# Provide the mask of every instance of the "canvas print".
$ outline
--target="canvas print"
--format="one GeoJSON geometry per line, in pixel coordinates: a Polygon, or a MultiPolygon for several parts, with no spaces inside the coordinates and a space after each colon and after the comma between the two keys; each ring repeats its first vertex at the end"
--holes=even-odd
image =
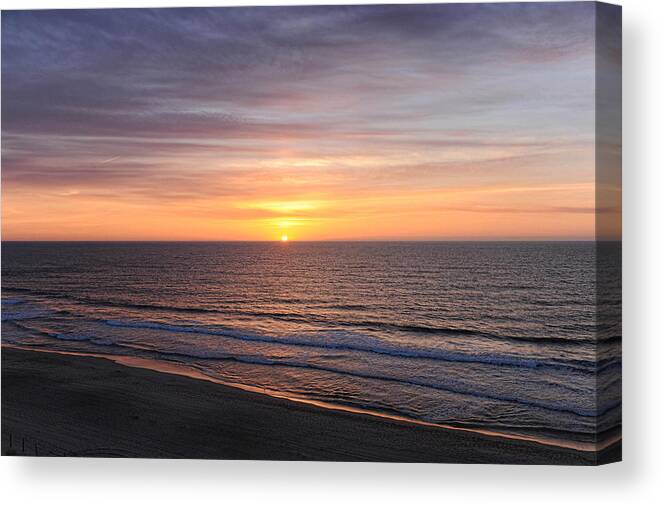
{"type": "Polygon", "coordinates": [[[177,458],[593,465],[621,460],[621,7],[589,2],[2,11],[2,456],[177,458]]]}

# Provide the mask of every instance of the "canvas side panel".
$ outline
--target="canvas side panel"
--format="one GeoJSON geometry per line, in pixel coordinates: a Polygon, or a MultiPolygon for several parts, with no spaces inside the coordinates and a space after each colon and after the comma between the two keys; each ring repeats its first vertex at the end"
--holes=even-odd
{"type": "Polygon", "coordinates": [[[597,443],[607,447],[597,453],[597,465],[621,460],[622,444],[614,441],[621,437],[622,393],[621,361],[622,337],[621,309],[622,237],[622,164],[622,29],[621,6],[596,3],[596,106],[595,129],[596,151],[595,155],[596,215],[595,219],[597,275],[596,312],[598,373],[597,378],[597,409],[599,413],[597,425],[597,443]]]}

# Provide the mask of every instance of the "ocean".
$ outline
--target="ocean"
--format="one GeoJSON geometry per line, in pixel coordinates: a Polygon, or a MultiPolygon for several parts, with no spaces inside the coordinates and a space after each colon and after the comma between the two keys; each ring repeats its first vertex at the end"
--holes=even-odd
{"type": "Polygon", "coordinates": [[[618,326],[600,329],[597,341],[597,250],[594,242],[212,242],[207,243],[123,242],[6,242],[2,244],[2,344],[51,351],[124,356],[167,362],[226,383],[303,401],[408,420],[490,432],[579,448],[617,432],[620,416],[621,337],[618,326]]]}

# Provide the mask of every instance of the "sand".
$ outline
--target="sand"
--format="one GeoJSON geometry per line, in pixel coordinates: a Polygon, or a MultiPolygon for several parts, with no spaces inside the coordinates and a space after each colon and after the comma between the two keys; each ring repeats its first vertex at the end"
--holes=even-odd
{"type": "Polygon", "coordinates": [[[429,427],[356,413],[337,411],[268,396],[196,379],[140,368],[129,367],[101,358],[63,355],[28,351],[2,347],[2,455],[220,459],[433,462],[590,465],[620,459],[621,443],[598,453],[587,452],[434,427],[429,427]]]}

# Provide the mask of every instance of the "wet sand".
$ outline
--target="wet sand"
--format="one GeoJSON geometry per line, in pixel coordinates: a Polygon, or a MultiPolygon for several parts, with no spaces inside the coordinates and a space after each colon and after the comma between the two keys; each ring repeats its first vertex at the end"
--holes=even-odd
{"type": "Polygon", "coordinates": [[[362,461],[591,465],[618,460],[621,456],[621,443],[597,453],[549,446],[526,441],[510,440],[473,433],[419,425],[362,414],[326,409],[187,377],[119,364],[102,358],[63,355],[28,351],[2,347],[2,455],[220,459],[362,461]]]}

